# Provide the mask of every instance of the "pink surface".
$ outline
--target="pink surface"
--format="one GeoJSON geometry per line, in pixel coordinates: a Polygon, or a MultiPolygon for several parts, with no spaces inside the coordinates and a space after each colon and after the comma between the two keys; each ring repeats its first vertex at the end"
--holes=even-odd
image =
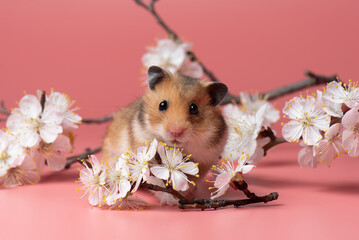
{"type": "MultiPolygon", "coordinates": [[[[331,168],[321,166],[317,169],[300,169],[296,162],[297,146],[286,144],[271,153],[246,177],[251,189],[258,194],[266,194],[276,190],[281,195],[277,201],[266,204],[258,204],[238,209],[228,209],[212,211],[183,211],[176,208],[162,208],[147,194],[143,194],[154,206],[144,211],[108,211],[90,207],[85,200],[78,200],[80,194],[74,190],[79,186],[74,183],[78,175],[76,168],[60,172],[44,171],[40,185],[0,190],[0,239],[36,238],[41,239],[107,238],[134,237],[182,239],[186,236],[192,238],[230,238],[240,239],[265,237],[269,239],[357,239],[357,233],[359,189],[358,160],[345,157],[334,162],[331,168]]],[[[73,98],[82,109],[78,113],[85,117],[99,117],[110,113],[128,104],[144,92],[140,84],[141,59],[146,46],[155,44],[155,40],[166,35],[149,14],[129,0],[66,0],[60,1],[38,0],[0,1],[0,99],[4,99],[8,107],[15,107],[15,102],[23,96],[23,90],[33,94],[38,89],[64,91],[73,98]]],[[[307,69],[326,75],[337,73],[345,80],[359,80],[358,62],[359,50],[358,40],[359,6],[358,1],[315,1],[311,0],[293,1],[219,1],[163,0],[157,3],[158,11],[183,39],[194,43],[194,50],[200,58],[234,93],[244,90],[266,91],[304,78],[303,71],[307,69]]],[[[100,145],[107,126],[82,126],[77,132],[76,153],[87,147],[96,147],[100,145]]],[[[227,196],[242,198],[242,194],[230,190],[227,196]]],[[[280,110],[288,96],[274,103],[280,110]]]]}

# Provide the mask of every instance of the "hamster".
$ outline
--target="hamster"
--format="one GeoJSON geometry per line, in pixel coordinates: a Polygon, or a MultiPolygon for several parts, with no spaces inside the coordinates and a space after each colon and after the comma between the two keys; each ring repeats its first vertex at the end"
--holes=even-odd
{"type": "Polygon", "coordinates": [[[220,109],[218,105],[223,99],[229,90],[226,85],[222,83],[209,83],[202,80],[170,73],[157,66],[151,66],[148,70],[148,82],[149,88],[143,97],[139,98],[133,103],[116,113],[113,121],[109,127],[103,143],[103,157],[112,158],[126,152],[129,148],[135,152],[139,146],[154,138],[171,146],[175,145],[184,149],[183,153],[193,155],[189,160],[200,164],[198,165],[200,178],[205,177],[206,173],[211,169],[212,165],[217,163],[227,140],[227,126],[220,109]]]}

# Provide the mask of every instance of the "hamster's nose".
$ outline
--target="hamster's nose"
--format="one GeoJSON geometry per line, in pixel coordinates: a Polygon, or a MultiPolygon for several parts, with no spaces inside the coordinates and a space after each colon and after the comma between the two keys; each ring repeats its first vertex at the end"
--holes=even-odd
{"type": "Polygon", "coordinates": [[[181,128],[175,127],[177,128],[171,128],[169,132],[170,132],[170,134],[174,137],[181,137],[179,136],[183,135],[184,130],[185,129],[181,128]]]}

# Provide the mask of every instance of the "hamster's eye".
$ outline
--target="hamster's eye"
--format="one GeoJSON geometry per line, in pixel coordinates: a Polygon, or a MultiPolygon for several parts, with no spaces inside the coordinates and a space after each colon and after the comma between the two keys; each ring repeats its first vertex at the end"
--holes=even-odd
{"type": "Polygon", "coordinates": [[[166,100],[162,101],[159,105],[159,111],[166,111],[168,107],[168,104],[166,100]]]}
{"type": "Polygon", "coordinates": [[[192,103],[190,106],[190,113],[191,115],[195,115],[198,114],[198,108],[196,104],[192,103]]]}

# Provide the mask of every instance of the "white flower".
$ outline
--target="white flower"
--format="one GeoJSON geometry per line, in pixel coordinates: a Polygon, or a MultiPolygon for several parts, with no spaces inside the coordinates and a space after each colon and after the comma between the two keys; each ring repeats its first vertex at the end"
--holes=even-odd
{"type": "MultiPolygon", "coordinates": [[[[154,191],[154,194],[156,198],[160,200],[160,205],[162,206],[166,205],[167,206],[174,206],[178,205],[178,198],[175,197],[171,194],[164,192],[158,191],[154,191]]],[[[162,187],[166,187],[165,184],[162,179],[160,179],[154,176],[150,176],[147,180],[147,183],[155,185],[162,187]]]]}
{"type": "MultiPolygon", "coordinates": [[[[243,180],[241,174],[245,174],[252,170],[255,166],[253,165],[246,165],[247,156],[243,155],[238,159],[238,162],[232,161],[225,161],[219,166],[213,166],[213,170],[214,170],[218,173],[214,173],[217,175],[215,180],[214,183],[214,187],[218,189],[215,192],[211,193],[211,199],[217,198],[225,194],[225,193],[229,187],[232,181],[236,181],[243,180]]],[[[212,187],[208,188],[212,190],[212,187]]]]}
{"type": "Polygon", "coordinates": [[[46,143],[50,143],[54,142],[58,135],[58,134],[62,133],[62,128],[60,125],[64,117],[59,113],[55,107],[51,105],[45,106],[43,112],[41,105],[39,101],[35,96],[31,95],[26,95],[21,99],[19,104],[19,108],[14,109],[12,113],[7,120],[6,126],[11,133],[15,135],[20,144],[25,147],[33,147],[39,142],[40,136],[46,143]]]}
{"type": "Polygon", "coordinates": [[[167,70],[172,73],[176,73],[180,68],[184,62],[186,58],[186,48],[185,44],[177,44],[174,40],[170,39],[163,39],[158,41],[157,47],[148,47],[149,53],[145,54],[142,58],[143,64],[148,68],[153,65],[159,66],[167,70]]]}
{"type": "Polygon", "coordinates": [[[193,62],[188,58],[187,53],[191,49],[192,45],[185,43],[178,43],[172,39],[168,38],[169,39],[163,39],[158,41],[157,47],[148,47],[149,53],[147,53],[142,57],[142,61],[144,65],[148,68],[153,65],[159,66],[165,69],[173,74],[178,72],[184,75],[196,78],[200,78],[203,74],[202,68],[197,62],[193,62]]]}
{"type": "Polygon", "coordinates": [[[303,137],[304,143],[307,145],[313,145],[323,138],[322,137],[320,130],[324,131],[328,129],[330,124],[330,116],[325,112],[320,104],[312,97],[308,97],[305,101],[298,101],[297,99],[293,99],[287,103],[283,110],[283,112],[292,120],[283,126],[282,131],[283,136],[285,140],[291,142],[296,141],[303,137]]]}
{"type": "Polygon", "coordinates": [[[268,137],[263,137],[265,138],[261,138],[257,139],[257,146],[253,155],[248,158],[247,163],[254,164],[258,162],[262,159],[264,155],[264,151],[263,147],[270,142],[270,138],[268,137]]]}
{"type": "Polygon", "coordinates": [[[243,112],[244,112],[248,114],[255,115],[260,108],[264,105],[266,105],[266,108],[263,115],[263,119],[262,126],[266,128],[270,126],[270,124],[274,123],[280,119],[279,111],[274,108],[273,105],[268,102],[265,97],[260,96],[259,94],[251,95],[250,95],[245,92],[241,92],[240,95],[241,103],[243,106],[243,112]]]}
{"type": "Polygon", "coordinates": [[[1,130],[0,131],[0,177],[3,177],[7,172],[7,171],[10,167],[14,167],[20,165],[24,159],[25,155],[25,151],[21,146],[16,143],[11,141],[7,133],[1,130]]]}
{"type": "Polygon", "coordinates": [[[359,106],[354,108],[353,108],[346,113],[343,117],[342,120],[342,124],[344,128],[342,137],[342,141],[343,147],[348,154],[348,155],[352,157],[356,157],[359,156],[359,106]]]}
{"type": "Polygon", "coordinates": [[[26,184],[33,184],[37,183],[40,179],[39,173],[39,169],[37,168],[36,164],[31,158],[29,155],[26,155],[24,159],[20,165],[14,166],[8,169],[6,175],[1,178],[0,181],[4,187],[14,187],[26,184]]]}
{"type": "Polygon", "coordinates": [[[197,175],[199,170],[198,169],[198,163],[189,162],[190,155],[183,158],[182,152],[179,148],[173,147],[166,147],[164,143],[160,143],[158,147],[158,152],[160,156],[162,161],[162,165],[156,165],[150,168],[151,172],[158,178],[165,180],[172,185],[173,189],[181,191],[185,191],[189,189],[188,181],[194,185],[194,182],[188,180],[186,174],[193,175],[197,175]]]}
{"type": "Polygon", "coordinates": [[[133,181],[136,181],[135,187],[133,188],[132,192],[138,191],[137,190],[142,180],[146,181],[148,176],[150,175],[149,166],[148,167],[149,161],[151,161],[152,160],[156,153],[158,143],[156,139],[152,139],[154,140],[149,144],[147,142],[146,146],[142,146],[137,149],[137,154],[132,153],[131,152],[129,161],[130,163],[130,171],[133,181]]]}
{"type": "Polygon", "coordinates": [[[73,112],[77,110],[78,109],[71,109],[71,108],[74,103],[66,94],[62,94],[58,92],[52,92],[46,102],[46,104],[54,104],[58,111],[62,113],[64,117],[63,122],[63,128],[65,129],[69,129],[78,128],[78,124],[81,122],[82,118],[78,115],[73,112]]]}
{"type": "Polygon", "coordinates": [[[129,195],[127,197],[120,199],[116,200],[116,202],[115,203],[111,205],[109,209],[113,210],[117,208],[118,209],[122,210],[125,209],[138,211],[136,210],[142,210],[150,206],[147,202],[137,196],[129,195]]]}
{"type": "Polygon", "coordinates": [[[46,161],[49,167],[54,170],[57,171],[64,169],[65,166],[67,161],[65,156],[64,153],[68,153],[71,151],[72,147],[69,138],[63,135],[59,135],[53,143],[50,143],[40,142],[34,150],[34,152],[33,156],[38,163],[41,163],[37,165],[42,169],[43,163],[46,161]]]}
{"type": "Polygon", "coordinates": [[[262,127],[263,118],[267,105],[265,104],[259,108],[255,115],[245,114],[237,110],[231,114],[227,116],[227,122],[229,134],[228,140],[224,148],[224,153],[223,151],[222,156],[226,156],[231,161],[235,160],[244,152],[248,153],[250,157],[253,155],[257,146],[257,138],[260,131],[262,127]]]}
{"type": "Polygon", "coordinates": [[[344,84],[341,82],[333,81],[328,84],[326,90],[323,95],[323,99],[327,100],[328,101],[341,104],[344,103],[350,108],[352,108],[359,105],[359,88],[357,87],[357,83],[354,83],[350,80],[348,85],[344,84]]]}
{"type": "Polygon", "coordinates": [[[325,134],[324,136],[325,138],[317,143],[313,148],[314,152],[314,156],[318,156],[318,161],[327,164],[328,166],[335,157],[339,157],[342,150],[342,139],[340,133],[340,125],[342,125],[338,123],[331,126],[325,134]]]}
{"type": "Polygon", "coordinates": [[[110,205],[115,204],[118,199],[121,199],[125,197],[130,190],[131,188],[131,184],[129,180],[130,178],[130,172],[127,161],[128,161],[128,157],[124,154],[122,154],[115,163],[114,166],[110,163],[108,165],[106,184],[108,185],[108,192],[106,195],[106,201],[107,205],[110,205]]]}
{"type": "Polygon", "coordinates": [[[310,146],[306,145],[302,142],[299,144],[304,147],[299,151],[298,156],[298,161],[299,165],[303,168],[303,167],[308,166],[306,167],[316,168],[318,163],[318,156],[320,155],[314,155],[314,151],[313,150],[314,146],[310,146]]]}
{"type": "Polygon", "coordinates": [[[322,101],[322,104],[323,110],[331,116],[336,117],[342,117],[343,115],[342,107],[342,103],[338,103],[332,102],[326,100],[322,97],[323,95],[321,91],[317,90],[317,101],[322,101]]]}
{"type": "Polygon", "coordinates": [[[80,182],[84,185],[81,189],[83,193],[82,197],[88,193],[89,195],[88,199],[90,204],[94,206],[101,205],[106,191],[105,185],[106,175],[106,169],[94,155],[92,155],[89,157],[91,168],[84,164],[86,168],[82,169],[80,172],[80,182]]]}
{"type": "Polygon", "coordinates": [[[184,62],[179,70],[179,72],[180,74],[194,78],[201,78],[203,74],[203,70],[199,63],[195,62],[192,62],[186,55],[186,59],[185,62],[184,62]]]}

